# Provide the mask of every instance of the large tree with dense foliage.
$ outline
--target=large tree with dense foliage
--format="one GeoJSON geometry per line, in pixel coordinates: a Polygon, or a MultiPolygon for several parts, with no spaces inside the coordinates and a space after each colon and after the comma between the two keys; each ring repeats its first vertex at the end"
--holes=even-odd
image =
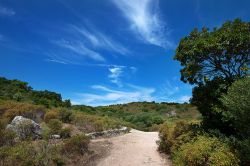
{"type": "Polygon", "coordinates": [[[214,79],[219,77],[231,82],[232,81],[247,74],[249,63],[250,65],[250,22],[244,22],[239,19],[232,21],[234,22],[229,21],[223,24],[221,28],[215,28],[211,31],[207,28],[203,28],[200,32],[198,29],[194,29],[190,34],[182,39],[181,40],[178,47],[176,51],[175,59],[181,62],[181,66],[184,66],[181,70],[181,77],[182,81],[191,83],[192,84],[202,84],[206,81],[214,80],[214,79]]]}
{"type": "Polygon", "coordinates": [[[250,22],[245,22],[238,19],[233,20],[235,21],[227,21],[219,28],[215,28],[211,31],[207,28],[203,28],[200,32],[198,29],[194,29],[190,34],[182,39],[181,40],[177,49],[174,59],[179,61],[182,67],[181,72],[181,80],[187,83],[198,85],[193,90],[193,97],[190,101],[196,105],[203,116],[203,124],[208,128],[215,128],[227,133],[232,133],[231,121],[223,122],[222,119],[222,112],[213,111],[215,107],[221,107],[222,103],[219,99],[223,93],[226,93],[228,88],[234,81],[246,76],[249,72],[250,58],[250,22]]]}

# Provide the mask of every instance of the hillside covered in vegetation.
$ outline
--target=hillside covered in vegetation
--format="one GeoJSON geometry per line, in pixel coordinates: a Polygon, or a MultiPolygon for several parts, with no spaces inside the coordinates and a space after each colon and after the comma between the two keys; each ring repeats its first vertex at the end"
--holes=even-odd
{"type": "Polygon", "coordinates": [[[34,90],[31,86],[29,86],[27,82],[25,82],[17,80],[9,80],[3,77],[0,77],[0,99],[5,100],[13,100],[21,102],[27,102],[38,105],[42,105],[48,108],[51,107],[70,107],[71,105],[70,100],[67,100],[63,101],[61,96],[62,95],[57,93],[46,90],[42,91],[38,91],[34,90]]]}
{"type": "Polygon", "coordinates": [[[93,132],[97,132],[112,129],[116,129],[125,126],[146,131],[157,131],[163,122],[173,123],[182,119],[189,120],[199,120],[200,115],[197,111],[195,107],[189,104],[144,102],[136,102],[132,103],[115,105],[94,107],[82,105],[71,105],[69,100],[63,101],[61,95],[57,93],[48,91],[38,91],[34,90],[25,82],[17,80],[11,80],[1,77],[0,82],[0,158],[1,160],[0,165],[58,165],[82,163],[86,163],[95,153],[89,153],[88,149],[89,139],[84,134],[93,132]],[[29,122],[20,124],[19,128],[22,135],[18,135],[14,132],[5,128],[17,115],[32,120],[41,126],[41,139],[34,141],[32,123],[29,122]],[[54,134],[61,139],[55,143],[52,138],[54,134]]]}

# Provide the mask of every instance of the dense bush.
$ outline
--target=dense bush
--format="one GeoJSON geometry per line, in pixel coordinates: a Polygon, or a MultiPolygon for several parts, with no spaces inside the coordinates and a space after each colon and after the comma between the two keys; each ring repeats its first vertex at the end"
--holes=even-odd
{"type": "Polygon", "coordinates": [[[46,113],[44,117],[44,121],[47,122],[52,119],[58,119],[65,123],[69,123],[71,122],[73,118],[73,114],[72,111],[69,110],[65,108],[55,108],[53,109],[52,109],[47,112],[46,113]]]}
{"type": "Polygon", "coordinates": [[[73,130],[69,127],[65,127],[67,128],[63,128],[60,130],[60,134],[61,138],[66,139],[64,138],[69,138],[71,135],[71,131],[73,130]]]}
{"type": "Polygon", "coordinates": [[[1,114],[3,118],[7,118],[9,121],[13,119],[16,116],[23,116],[30,119],[37,121],[41,121],[45,112],[45,108],[43,106],[39,106],[28,103],[23,103],[12,101],[5,101],[0,103],[0,116],[1,114]]]}
{"type": "Polygon", "coordinates": [[[61,121],[57,119],[52,119],[48,122],[48,126],[50,129],[51,134],[60,134],[60,132],[62,128],[63,125],[61,121]]]}
{"type": "Polygon", "coordinates": [[[250,165],[250,138],[248,138],[250,137],[246,138],[242,140],[236,140],[234,144],[234,149],[236,149],[238,151],[239,155],[239,156],[241,163],[242,166],[246,166],[250,165]]]}
{"type": "Polygon", "coordinates": [[[68,156],[76,154],[80,154],[82,155],[88,151],[88,145],[90,141],[89,137],[88,137],[83,134],[79,134],[81,135],[77,135],[73,136],[70,138],[64,141],[64,144],[62,150],[64,151],[62,152],[68,155],[68,156]]]}
{"type": "Polygon", "coordinates": [[[3,146],[9,146],[14,145],[15,141],[16,134],[12,131],[4,129],[6,128],[6,122],[7,124],[6,120],[2,119],[0,119],[0,147],[3,146]]]}
{"type": "Polygon", "coordinates": [[[73,121],[71,122],[77,126],[79,126],[84,132],[88,132],[101,131],[110,129],[115,128],[117,128],[123,125],[124,123],[121,121],[115,119],[111,119],[111,118],[94,115],[90,115],[80,112],[76,112],[75,114],[74,112],[73,121]]]}
{"type": "Polygon", "coordinates": [[[174,164],[180,166],[198,166],[209,165],[234,166],[238,165],[239,161],[235,152],[231,150],[231,147],[227,139],[223,137],[218,138],[214,136],[215,133],[219,136],[219,132],[213,132],[209,135],[200,128],[198,124],[193,124],[181,121],[174,124],[165,124],[161,126],[159,137],[160,135],[160,141],[158,142],[160,151],[170,154],[172,156],[174,164]]]}
{"type": "Polygon", "coordinates": [[[72,121],[73,117],[72,111],[67,109],[62,108],[60,109],[59,110],[59,115],[58,115],[60,120],[65,123],[70,123],[72,121]]]}
{"type": "Polygon", "coordinates": [[[236,155],[231,151],[229,146],[225,143],[224,143],[217,138],[215,137],[210,137],[202,135],[200,136],[199,136],[195,139],[188,142],[182,145],[178,150],[174,151],[173,160],[174,164],[180,166],[203,166],[208,165],[208,166],[212,165],[217,166],[235,166],[239,165],[239,161],[236,155]]]}
{"type": "Polygon", "coordinates": [[[249,126],[250,118],[250,77],[245,78],[237,81],[232,84],[233,85],[229,87],[227,94],[223,95],[222,99],[221,97],[221,101],[222,101],[226,111],[223,111],[223,115],[225,119],[225,120],[229,121],[228,120],[232,121],[233,125],[236,129],[239,135],[247,137],[250,137],[250,124],[249,126]]]}
{"type": "Polygon", "coordinates": [[[174,124],[171,124],[165,123],[161,126],[159,135],[160,139],[159,143],[158,141],[159,147],[159,149],[161,152],[170,153],[174,150],[179,148],[182,144],[184,144],[193,139],[201,132],[197,124],[195,124],[188,122],[183,121],[179,121],[174,124]]]}
{"type": "Polygon", "coordinates": [[[57,146],[51,145],[44,141],[38,142],[35,144],[30,143],[32,142],[27,142],[23,141],[13,146],[5,146],[0,148],[0,165],[4,165],[8,166],[15,165],[21,166],[36,165],[42,166],[53,165],[62,165],[63,163],[62,157],[59,150],[60,150],[57,146]]]}
{"type": "Polygon", "coordinates": [[[59,119],[59,111],[57,109],[53,109],[47,112],[46,113],[44,116],[44,121],[48,123],[51,119],[59,119]]]}

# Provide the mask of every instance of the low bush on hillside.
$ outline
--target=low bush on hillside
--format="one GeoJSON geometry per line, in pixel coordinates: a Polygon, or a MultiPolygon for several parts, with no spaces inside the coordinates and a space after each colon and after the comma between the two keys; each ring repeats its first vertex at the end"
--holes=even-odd
{"type": "Polygon", "coordinates": [[[48,126],[50,130],[51,134],[60,134],[60,130],[61,131],[63,125],[61,121],[57,119],[52,119],[48,122],[48,126]]]}
{"type": "Polygon", "coordinates": [[[79,134],[79,135],[72,136],[71,138],[65,140],[64,143],[62,150],[64,154],[65,153],[68,156],[76,154],[80,154],[82,155],[88,151],[88,145],[90,141],[89,137],[88,137],[83,134],[79,134]]]}
{"type": "Polygon", "coordinates": [[[7,124],[6,120],[2,119],[0,119],[0,147],[5,146],[9,146],[14,145],[15,141],[16,134],[12,131],[4,129],[6,128],[6,122],[7,124]]]}
{"type": "Polygon", "coordinates": [[[37,121],[41,121],[43,118],[44,113],[45,115],[45,108],[42,106],[35,105],[28,103],[23,103],[12,101],[4,101],[0,103],[0,115],[4,118],[8,119],[10,121],[16,116],[23,116],[30,119],[37,121]]]}
{"type": "Polygon", "coordinates": [[[50,165],[62,165],[63,163],[62,157],[60,154],[60,149],[55,145],[48,144],[48,142],[44,141],[36,142],[38,143],[34,144],[30,142],[23,141],[19,143],[12,146],[6,146],[0,147],[0,165],[18,165],[22,166],[31,165],[39,165],[43,166],[50,165]]]}
{"type": "Polygon", "coordinates": [[[51,119],[59,119],[59,111],[57,109],[53,109],[51,110],[50,110],[47,112],[46,113],[44,116],[44,120],[47,124],[51,119]]]}
{"type": "Polygon", "coordinates": [[[235,166],[239,165],[239,160],[234,152],[232,152],[229,146],[225,143],[215,137],[211,137],[203,135],[198,135],[197,138],[190,141],[186,143],[179,147],[179,149],[174,151],[173,154],[173,161],[175,165],[182,166],[199,166],[203,165],[226,166],[235,166]]]}
{"type": "Polygon", "coordinates": [[[174,124],[165,124],[161,126],[159,137],[160,135],[160,141],[158,142],[160,151],[170,154],[172,156],[174,164],[179,166],[192,166],[211,165],[234,166],[239,165],[239,160],[236,152],[232,150],[232,148],[227,140],[223,137],[217,138],[212,131],[210,135],[206,133],[200,128],[198,124],[194,124],[181,121],[174,124]]]}
{"type": "Polygon", "coordinates": [[[74,113],[74,114],[72,123],[78,126],[85,132],[90,132],[101,131],[111,129],[118,128],[124,124],[122,121],[116,120],[111,118],[94,115],[89,115],[81,112],[78,112],[74,113]]]}
{"type": "Polygon", "coordinates": [[[173,124],[165,123],[161,126],[159,135],[160,139],[159,144],[159,150],[162,152],[170,153],[175,150],[173,149],[178,149],[181,145],[186,143],[192,139],[193,139],[201,132],[198,128],[198,126],[197,124],[193,124],[189,122],[181,121],[180,121],[173,124]]]}
{"type": "Polygon", "coordinates": [[[65,127],[67,128],[62,128],[60,131],[60,135],[62,139],[63,137],[63,139],[71,137],[71,135],[72,129],[69,127],[65,127]]]}

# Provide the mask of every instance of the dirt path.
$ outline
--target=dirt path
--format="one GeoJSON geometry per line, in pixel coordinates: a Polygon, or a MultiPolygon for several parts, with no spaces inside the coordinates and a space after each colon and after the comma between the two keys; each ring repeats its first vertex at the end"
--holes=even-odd
{"type": "Polygon", "coordinates": [[[130,133],[120,136],[111,138],[104,140],[94,140],[98,142],[103,141],[107,141],[107,140],[111,143],[111,147],[109,147],[108,154],[106,157],[100,159],[97,164],[99,166],[171,166],[171,162],[168,160],[166,156],[163,156],[157,152],[157,146],[156,142],[158,138],[158,133],[156,132],[144,132],[132,129],[130,133]]]}

